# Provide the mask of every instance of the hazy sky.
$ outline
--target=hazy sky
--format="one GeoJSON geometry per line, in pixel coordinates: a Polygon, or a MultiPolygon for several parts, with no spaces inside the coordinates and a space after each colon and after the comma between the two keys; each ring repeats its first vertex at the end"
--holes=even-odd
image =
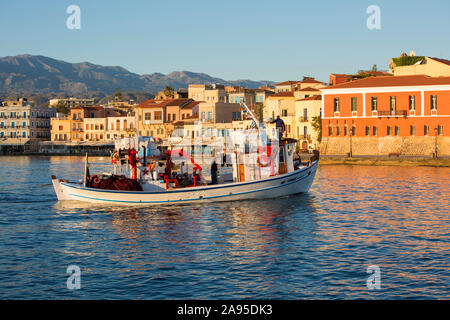
{"type": "Polygon", "coordinates": [[[0,0],[0,57],[27,53],[44,55],[70,62],[88,61],[96,64],[122,66],[133,72],[141,74],[157,72],[166,73],[183,70],[206,73],[229,80],[242,79],[283,81],[298,79],[305,75],[314,76],[322,80],[328,80],[328,73],[350,73],[377,64],[380,69],[387,69],[390,58],[412,50],[419,54],[450,59],[450,1],[424,0],[402,0],[304,1],[300,0],[272,1],[229,0],[225,1],[204,0],[166,1],[138,0],[119,1],[105,0],[38,0],[0,0]],[[81,8],[81,30],[70,30],[66,27],[67,7],[74,4],[81,8]],[[381,8],[381,30],[370,30],[366,27],[367,7],[374,4],[381,8]]]}

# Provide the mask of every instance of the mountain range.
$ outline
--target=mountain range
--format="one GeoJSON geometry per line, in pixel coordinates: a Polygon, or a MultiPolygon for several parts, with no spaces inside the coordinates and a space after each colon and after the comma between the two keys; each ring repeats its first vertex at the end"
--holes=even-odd
{"type": "Polygon", "coordinates": [[[190,84],[210,84],[215,83],[232,86],[241,86],[249,88],[256,88],[260,86],[275,83],[271,81],[263,81],[241,80],[228,81],[205,74],[186,71],[176,71],[166,75],[161,73],[139,75],[131,72],[120,66],[106,66],[98,65],[87,62],[71,63],[44,56],[23,54],[15,56],[0,57],[0,95],[6,96],[17,95],[35,95],[62,94],[81,97],[100,96],[111,94],[119,87],[124,92],[143,92],[155,94],[167,86],[171,86],[175,89],[186,88],[190,84]]]}

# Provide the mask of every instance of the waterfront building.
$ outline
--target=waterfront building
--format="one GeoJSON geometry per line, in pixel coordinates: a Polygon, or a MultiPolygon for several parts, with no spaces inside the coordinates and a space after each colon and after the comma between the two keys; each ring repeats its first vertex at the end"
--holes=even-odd
{"type": "Polygon", "coordinates": [[[144,136],[150,136],[162,139],[166,137],[166,132],[165,123],[167,122],[166,117],[166,106],[173,100],[160,100],[150,99],[141,103],[135,107],[135,109],[137,120],[137,126],[139,135],[144,136]]]}
{"type": "Polygon", "coordinates": [[[298,144],[301,150],[310,152],[319,149],[319,131],[315,129],[313,125],[315,121],[321,121],[320,118],[322,102],[322,96],[319,94],[296,100],[295,103],[295,131],[293,137],[298,140],[298,144]]]}
{"type": "Polygon", "coordinates": [[[120,113],[112,109],[97,106],[83,107],[82,106],[71,108],[69,114],[66,116],[59,114],[58,117],[51,118],[51,141],[82,142],[87,138],[84,133],[85,125],[85,119],[96,118],[105,118],[111,116],[118,116],[120,113]]]}
{"type": "Polygon", "coordinates": [[[121,139],[127,137],[135,136],[137,128],[136,127],[136,116],[132,113],[126,114],[128,115],[123,115],[111,116],[107,118],[105,137],[105,141],[112,141],[116,139],[121,139]]]}
{"type": "Polygon", "coordinates": [[[424,75],[371,77],[341,84],[321,89],[322,95],[322,129],[323,141],[321,147],[321,154],[344,155],[368,155],[385,156],[402,155],[415,156],[450,155],[450,110],[448,106],[450,102],[450,77],[431,77],[424,75]]]}
{"type": "Polygon", "coordinates": [[[286,92],[279,92],[267,97],[265,103],[264,107],[263,114],[264,121],[269,121],[273,120],[277,118],[277,116],[284,117],[293,116],[295,112],[295,101],[296,99],[293,91],[288,91],[286,92]]]}
{"type": "Polygon", "coordinates": [[[25,151],[32,152],[36,152],[39,147],[39,142],[47,140],[50,140],[50,118],[56,115],[56,110],[52,108],[39,107],[35,106],[25,99],[20,99],[14,102],[12,101],[4,101],[4,106],[0,106],[0,148],[2,152],[9,151],[17,151],[21,152],[25,151]]]}
{"type": "Polygon", "coordinates": [[[108,118],[103,117],[101,118],[84,118],[84,141],[106,141],[107,120],[108,118]]]}
{"type": "MultiPolygon", "coordinates": [[[[293,91],[282,91],[270,96],[266,98],[266,102],[263,111],[263,115],[264,121],[270,121],[274,120],[279,116],[284,121],[285,125],[285,137],[295,138],[295,128],[296,124],[295,109],[295,101],[296,99],[293,91]]],[[[269,122],[268,127],[275,127],[275,124],[270,124],[269,122]]]]}
{"type": "Polygon", "coordinates": [[[71,141],[71,121],[68,116],[64,115],[65,114],[58,113],[55,118],[54,116],[50,119],[51,123],[51,140],[52,142],[63,141],[67,142],[71,141]]]}
{"type": "Polygon", "coordinates": [[[167,137],[171,136],[175,128],[175,123],[179,121],[190,117],[194,114],[198,114],[198,105],[202,102],[189,99],[183,98],[185,99],[175,99],[169,102],[166,106],[166,114],[165,131],[167,137]]]}

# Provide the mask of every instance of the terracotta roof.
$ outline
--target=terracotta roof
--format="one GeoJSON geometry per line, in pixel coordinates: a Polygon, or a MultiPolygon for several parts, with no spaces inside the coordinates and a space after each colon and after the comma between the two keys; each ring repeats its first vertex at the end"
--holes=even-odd
{"type": "Polygon", "coordinates": [[[295,91],[321,91],[318,89],[310,87],[307,87],[303,89],[299,89],[295,91]]]}
{"type": "Polygon", "coordinates": [[[312,78],[308,78],[306,79],[305,79],[299,82],[300,83],[309,83],[324,84],[324,82],[319,81],[312,78]]]}
{"type": "Polygon", "coordinates": [[[437,85],[450,85],[450,77],[431,77],[424,75],[409,75],[405,76],[392,76],[374,77],[370,77],[340,84],[322,89],[320,90],[335,89],[359,88],[382,87],[410,86],[437,85]]]}
{"type": "Polygon", "coordinates": [[[182,107],[184,108],[182,108],[183,110],[187,109],[191,109],[197,105],[203,102],[199,101],[191,101],[190,103],[182,107]]]}
{"type": "Polygon", "coordinates": [[[141,108],[161,108],[165,107],[174,100],[178,100],[176,99],[160,100],[150,99],[141,103],[136,107],[141,108]]]}
{"type": "Polygon", "coordinates": [[[307,101],[322,100],[322,96],[320,95],[314,95],[316,96],[311,96],[303,99],[299,99],[295,101],[307,101]]]}
{"type": "Polygon", "coordinates": [[[300,82],[298,81],[286,81],[282,82],[274,85],[277,86],[281,86],[294,85],[300,82]]]}
{"type": "Polygon", "coordinates": [[[290,91],[286,92],[279,92],[269,96],[266,98],[281,97],[294,97],[294,93],[290,91]]]}
{"type": "Polygon", "coordinates": [[[186,98],[181,98],[177,99],[174,99],[169,101],[166,105],[167,106],[179,106],[184,104],[190,101],[192,99],[186,98]]]}

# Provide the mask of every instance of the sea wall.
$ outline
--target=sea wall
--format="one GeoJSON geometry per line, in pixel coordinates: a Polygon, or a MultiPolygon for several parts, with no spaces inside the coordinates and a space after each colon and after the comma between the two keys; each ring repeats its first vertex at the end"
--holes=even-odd
{"type": "Polygon", "coordinates": [[[438,157],[450,157],[450,137],[443,136],[413,137],[384,137],[380,138],[374,137],[324,137],[320,146],[320,154],[326,156],[347,156],[352,149],[352,156],[393,157],[391,156],[406,157],[433,157],[437,145],[438,157]]]}

